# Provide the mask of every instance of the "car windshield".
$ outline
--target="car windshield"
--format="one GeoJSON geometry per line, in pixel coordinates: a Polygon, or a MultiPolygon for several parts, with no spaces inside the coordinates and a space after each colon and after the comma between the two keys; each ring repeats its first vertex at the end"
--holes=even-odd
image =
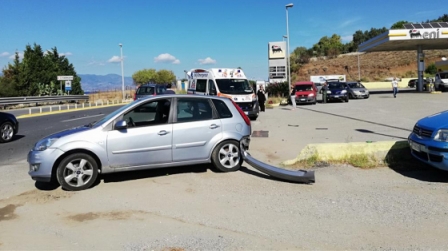
{"type": "Polygon", "coordinates": [[[439,73],[440,78],[443,79],[448,79],[448,73],[439,73]]]}
{"type": "Polygon", "coordinates": [[[328,88],[331,89],[343,89],[344,87],[344,83],[340,82],[332,82],[328,83],[328,88]]]}
{"type": "Polygon", "coordinates": [[[244,79],[216,79],[216,82],[218,86],[220,92],[224,93],[225,94],[248,94],[253,93],[253,90],[250,85],[248,80],[244,79]]]}
{"type": "Polygon", "coordinates": [[[118,109],[107,115],[100,120],[96,122],[90,124],[91,126],[95,128],[101,126],[101,125],[109,120],[122,112],[127,109],[131,106],[133,106],[135,102],[139,102],[138,101],[134,101],[118,109]]]}
{"type": "Polygon", "coordinates": [[[155,88],[151,86],[141,86],[137,91],[136,95],[153,95],[154,93],[155,88]]]}
{"type": "Polygon", "coordinates": [[[312,91],[313,89],[312,85],[311,84],[309,85],[296,85],[295,88],[296,91],[312,91]]]}
{"type": "Polygon", "coordinates": [[[360,83],[355,82],[351,83],[348,83],[348,86],[351,88],[366,88],[360,83]]]}

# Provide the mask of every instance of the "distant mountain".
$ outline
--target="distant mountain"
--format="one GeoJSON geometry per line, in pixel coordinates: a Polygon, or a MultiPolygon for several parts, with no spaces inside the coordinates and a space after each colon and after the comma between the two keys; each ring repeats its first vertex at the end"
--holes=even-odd
{"type": "MultiPolygon", "coordinates": [[[[115,74],[100,75],[90,74],[77,74],[81,79],[81,85],[83,90],[88,92],[92,91],[101,90],[112,90],[116,89],[121,90],[122,86],[122,79],[121,75],[115,74]]],[[[125,87],[128,86],[134,86],[132,77],[124,77],[124,83],[125,87]]]]}

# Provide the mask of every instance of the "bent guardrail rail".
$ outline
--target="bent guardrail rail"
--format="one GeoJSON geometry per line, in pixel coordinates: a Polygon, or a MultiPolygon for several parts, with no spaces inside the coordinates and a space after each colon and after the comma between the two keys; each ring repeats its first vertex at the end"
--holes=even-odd
{"type": "Polygon", "coordinates": [[[89,96],[87,95],[62,95],[58,96],[34,96],[18,97],[14,97],[0,98],[0,106],[16,105],[23,104],[35,104],[52,102],[67,101],[89,100],[89,96]]]}

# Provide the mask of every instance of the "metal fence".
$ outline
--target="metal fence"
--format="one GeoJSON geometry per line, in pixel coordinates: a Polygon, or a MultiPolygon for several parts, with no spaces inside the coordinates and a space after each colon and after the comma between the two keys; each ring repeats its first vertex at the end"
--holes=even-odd
{"type": "Polygon", "coordinates": [[[89,100],[89,96],[85,95],[64,95],[60,96],[38,96],[18,97],[14,97],[0,98],[0,106],[18,105],[21,104],[39,104],[53,102],[70,101],[89,100]]]}

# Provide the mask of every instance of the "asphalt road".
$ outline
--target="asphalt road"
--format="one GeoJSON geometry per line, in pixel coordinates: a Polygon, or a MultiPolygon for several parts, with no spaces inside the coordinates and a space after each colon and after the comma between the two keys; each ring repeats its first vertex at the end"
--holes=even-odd
{"type": "Polygon", "coordinates": [[[9,164],[21,160],[26,159],[27,154],[37,141],[50,134],[74,127],[84,125],[98,120],[122,106],[112,106],[110,107],[106,107],[88,110],[81,110],[34,117],[24,118],[19,118],[19,132],[15,137],[11,143],[0,144],[0,165],[9,164]]]}

